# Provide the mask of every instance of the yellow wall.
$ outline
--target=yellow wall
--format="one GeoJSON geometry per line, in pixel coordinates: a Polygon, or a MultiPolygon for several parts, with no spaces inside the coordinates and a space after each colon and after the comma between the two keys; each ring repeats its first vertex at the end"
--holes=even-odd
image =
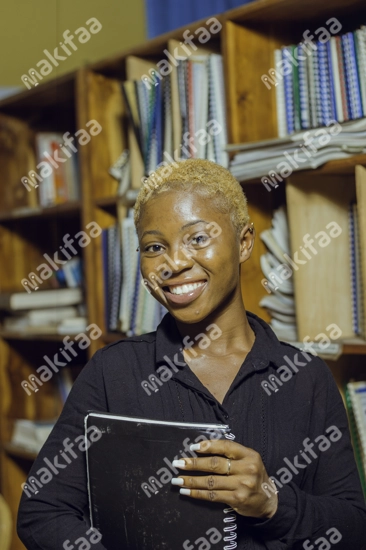
{"type": "Polygon", "coordinates": [[[53,78],[87,63],[95,61],[120,52],[132,46],[146,41],[144,0],[2,0],[0,12],[0,49],[1,53],[0,70],[0,86],[24,86],[20,77],[31,68],[35,68],[36,63],[45,57],[43,50],[47,49],[51,54],[63,39],[62,34],[67,28],[72,33],[78,28],[84,25],[89,18],[96,17],[102,25],[100,32],[91,36],[90,40],[82,45],[77,38],[74,42],[78,49],[68,57],[59,47],[59,55],[65,55],[67,59],[59,62],[59,66],[53,68],[52,73],[42,79],[53,78]]]}

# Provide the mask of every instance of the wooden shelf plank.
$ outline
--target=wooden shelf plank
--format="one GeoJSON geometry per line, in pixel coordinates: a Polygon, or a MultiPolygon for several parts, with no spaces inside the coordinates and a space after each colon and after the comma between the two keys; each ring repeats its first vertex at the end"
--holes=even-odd
{"type": "Polygon", "coordinates": [[[21,458],[28,460],[33,461],[36,459],[38,453],[36,453],[20,446],[12,444],[13,443],[4,443],[2,446],[6,453],[10,454],[9,455],[21,458]]]}
{"type": "Polygon", "coordinates": [[[0,330],[0,338],[7,340],[28,340],[49,341],[53,341],[57,342],[61,341],[65,338],[65,334],[37,334],[22,332],[20,331],[18,332],[6,330],[0,330]]]}
{"type": "Polygon", "coordinates": [[[57,216],[63,216],[76,215],[81,212],[81,201],[73,201],[45,208],[40,207],[15,209],[8,212],[0,212],[0,222],[2,221],[19,220],[24,219],[28,220],[34,218],[38,219],[41,218],[47,218],[57,216]]]}

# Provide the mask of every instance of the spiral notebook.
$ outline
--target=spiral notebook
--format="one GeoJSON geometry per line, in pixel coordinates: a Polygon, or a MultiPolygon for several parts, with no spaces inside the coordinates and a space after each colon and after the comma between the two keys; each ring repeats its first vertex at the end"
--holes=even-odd
{"type": "MultiPolygon", "coordinates": [[[[159,421],[94,412],[90,412],[85,419],[85,429],[95,425],[103,435],[86,450],[90,513],[92,526],[101,532],[103,545],[110,550],[167,550],[196,547],[203,544],[214,545],[216,550],[225,550],[237,548],[236,515],[231,508],[224,504],[207,502],[180,495],[178,487],[171,484],[171,479],[183,474],[183,470],[178,470],[172,466],[173,460],[197,455],[189,449],[190,444],[209,439],[235,439],[226,424],[186,423],[159,421]]],[[[206,475],[191,471],[192,475],[206,475]]]]}

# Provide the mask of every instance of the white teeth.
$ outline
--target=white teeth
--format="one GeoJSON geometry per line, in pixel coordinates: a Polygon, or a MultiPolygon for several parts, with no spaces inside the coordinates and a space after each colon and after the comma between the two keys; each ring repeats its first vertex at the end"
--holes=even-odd
{"type": "Polygon", "coordinates": [[[200,283],[187,284],[179,286],[169,287],[170,292],[173,294],[179,295],[194,291],[196,289],[204,284],[203,282],[198,282],[200,283]]]}

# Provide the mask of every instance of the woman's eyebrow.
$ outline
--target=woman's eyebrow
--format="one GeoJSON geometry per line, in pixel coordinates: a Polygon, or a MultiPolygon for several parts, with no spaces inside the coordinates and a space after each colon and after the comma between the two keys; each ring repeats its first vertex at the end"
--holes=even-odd
{"type": "Polygon", "coordinates": [[[161,232],[157,230],[147,230],[149,231],[144,231],[144,232],[141,237],[141,239],[146,235],[162,235],[162,232],[161,232]]]}
{"type": "Polygon", "coordinates": [[[204,220],[200,219],[193,221],[188,223],[181,227],[183,228],[180,229],[184,229],[190,226],[200,223],[204,223],[208,224],[208,222],[204,220]]]}

